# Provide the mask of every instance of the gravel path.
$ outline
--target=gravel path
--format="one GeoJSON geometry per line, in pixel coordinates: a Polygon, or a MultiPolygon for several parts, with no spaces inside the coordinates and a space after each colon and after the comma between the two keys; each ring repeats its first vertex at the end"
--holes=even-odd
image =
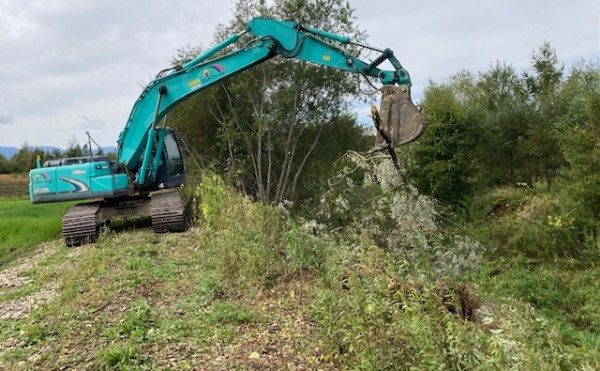
{"type": "MultiPolygon", "coordinates": [[[[17,265],[4,269],[0,271],[0,294],[6,293],[24,286],[33,282],[32,278],[28,277],[26,273],[35,269],[43,259],[53,253],[57,250],[56,245],[51,244],[40,247],[36,254],[28,258],[24,259],[17,265]]],[[[55,287],[44,287],[38,291],[23,297],[8,301],[0,302],[0,320],[15,320],[25,318],[34,310],[51,301],[55,294],[55,287]]]]}

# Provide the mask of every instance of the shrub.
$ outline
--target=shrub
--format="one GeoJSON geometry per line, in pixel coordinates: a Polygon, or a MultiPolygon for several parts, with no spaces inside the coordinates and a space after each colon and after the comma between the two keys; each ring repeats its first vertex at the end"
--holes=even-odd
{"type": "Polygon", "coordinates": [[[387,157],[378,155],[366,157],[355,153],[349,153],[340,163],[340,169],[330,183],[330,189],[323,197],[321,219],[335,233],[357,246],[365,239],[369,239],[398,259],[406,259],[414,266],[429,267],[433,273],[439,276],[458,277],[466,271],[477,269],[483,255],[483,246],[470,238],[457,236],[441,227],[438,220],[441,216],[435,200],[418,192],[407,180],[403,171],[398,172],[387,157]]]}
{"type": "Polygon", "coordinates": [[[212,175],[204,177],[199,187],[201,207],[207,230],[202,237],[206,246],[214,251],[219,258],[217,268],[223,278],[248,280],[248,284],[258,281],[265,285],[273,285],[278,280],[313,270],[319,270],[325,263],[329,246],[326,242],[315,238],[311,234],[300,229],[297,224],[280,213],[275,208],[258,203],[255,203],[227,188],[218,176],[212,175]]]}

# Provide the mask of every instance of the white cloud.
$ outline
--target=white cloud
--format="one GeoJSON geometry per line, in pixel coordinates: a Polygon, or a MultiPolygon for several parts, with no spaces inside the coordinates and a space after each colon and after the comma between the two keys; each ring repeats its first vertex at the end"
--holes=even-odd
{"type": "MultiPolygon", "coordinates": [[[[73,135],[83,136],[82,129],[90,128],[99,129],[95,136],[101,145],[114,145],[141,90],[137,82],[148,82],[154,74],[166,66],[179,48],[185,45],[210,45],[218,23],[226,23],[231,19],[234,0],[218,6],[195,0],[152,1],[140,0],[71,1],[63,0],[1,0],[0,6],[0,100],[3,110],[0,117],[0,145],[19,145],[24,142],[40,145],[62,146],[73,135]],[[87,121],[80,116],[80,112],[86,112],[87,121]]],[[[475,72],[485,70],[497,60],[512,64],[518,69],[528,68],[532,51],[547,40],[556,49],[559,57],[569,63],[582,58],[598,60],[600,46],[599,1],[581,0],[512,0],[498,1],[484,0],[477,2],[462,0],[409,2],[398,0],[350,0],[356,11],[358,25],[370,35],[367,41],[373,45],[392,49],[413,78],[413,97],[418,100],[429,79],[442,80],[464,68],[475,72]]]]}
{"type": "Polygon", "coordinates": [[[84,115],[79,115],[78,117],[82,120],[79,125],[79,128],[84,129],[90,129],[99,130],[103,129],[106,125],[106,123],[104,120],[96,118],[96,119],[91,118],[84,115]]]}

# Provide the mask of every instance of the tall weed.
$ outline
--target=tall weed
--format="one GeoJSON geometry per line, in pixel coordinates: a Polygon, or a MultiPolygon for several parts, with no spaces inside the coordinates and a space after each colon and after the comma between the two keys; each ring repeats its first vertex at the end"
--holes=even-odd
{"type": "Polygon", "coordinates": [[[324,266],[329,245],[300,229],[294,221],[282,217],[275,208],[254,202],[228,189],[220,178],[214,175],[206,175],[197,189],[200,195],[202,216],[205,221],[206,230],[202,237],[206,246],[216,252],[219,257],[218,268],[222,276],[231,279],[235,277],[252,282],[258,281],[268,286],[286,278],[313,270],[319,270],[324,266]]]}

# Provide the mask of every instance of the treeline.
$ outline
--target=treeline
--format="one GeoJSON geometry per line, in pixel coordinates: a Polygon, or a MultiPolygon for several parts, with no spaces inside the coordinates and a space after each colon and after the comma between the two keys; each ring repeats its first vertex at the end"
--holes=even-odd
{"type": "MultiPolygon", "coordinates": [[[[429,125],[421,139],[399,151],[408,179],[420,192],[432,196],[444,207],[449,217],[480,215],[470,211],[479,196],[499,187],[543,188],[552,193],[552,218],[568,220],[578,242],[597,233],[600,222],[600,74],[598,66],[583,61],[567,67],[562,64],[552,46],[544,43],[532,56],[530,69],[519,71],[507,63],[497,63],[484,72],[461,71],[444,82],[431,82],[425,89],[422,104],[429,125]]],[[[180,130],[188,160],[188,168],[210,169],[222,175],[244,193],[269,205],[292,200],[298,211],[312,215],[318,212],[323,194],[331,188],[329,182],[335,174],[337,160],[349,150],[366,151],[374,144],[373,130],[363,128],[349,112],[348,102],[373,99],[372,91],[362,78],[343,72],[293,60],[276,58],[198,94],[179,106],[169,115],[168,124],[180,130]]],[[[277,0],[271,5],[249,0],[241,0],[236,3],[233,20],[216,32],[215,43],[243,28],[244,22],[256,16],[290,19],[332,32],[347,35],[358,41],[365,39],[365,33],[358,28],[348,2],[336,0],[319,1],[317,6],[291,0],[277,0]]],[[[202,48],[183,48],[171,63],[178,64],[197,55],[202,48]]]]}
{"type": "Polygon", "coordinates": [[[549,186],[557,182],[568,182],[572,188],[591,188],[583,179],[589,177],[596,178],[595,192],[600,184],[600,155],[598,143],[600,112],[600,73],[597,66],[581,63],[566,70],[549,44],[545,44],[532,56],[532,70],[518,73],[511,65],[498,63],[488,71],[476,75],[468,71],[456,74],[445,83],[431,83],[425,90],[423,105],[429,124],[427,132],[409,151],[413,160],[411,172],[420,189],[449,204],[458,205],[478,190],[495,186],[520,184],[530,186],[540,182],[549,186]]]}
{"type": "MultiPolygon", "coordinates": [[[[424,92],[423,108],[430,124],[421,139],[406,149],[407,166],[410,179],[421,191],[434,197],[448,208],[449,214],[472,223],[492,215],[515,212],[525,201],[511,200],[510,196],[497,197],[492,203],[493,208],[485,212],[480,197],[499,189],[522,188],[528,193],[529,210],[523,211],[502,236],[495,235],[494,241],[505,241],[503,249],[511,246],[518,251],[536,256],[543,251],[572,256],[588,251],[597,251],[600,234],[600,70],[597,65],[581,61],[568,68],[560,63],[555,51],[546,43],[533,54],[531,68],[520,73],[510,65],[498,63],[485,72],[476,74],[466,71],[460,72],[444,83],[431,83],[424,92]]],[[[483,228],[484,235],[498,226],[488,225],[483,228]]]]}
{"type": "MultiPolygon", "coordinates": [[[[29,146],[28,144],[24,144],[13,156],[8,159],[0,153],[0,174],[13,174],[26,173],[31,169],[36,167],[36,160],[39,155],[42,165],[46,160],[55,159],[66,157],[79,157],[89,155],[89,151],[87,145],[81,146],[73,137],[68,143],[67,149],[63,151],[57,148],[50,150],[46,150],[36,147],[29,146]]],[[[103,155],[102,148],[93,150],[95,155],[103,155]]],[[[115,154],[107,154],[112,157],[115,154]]]]}

